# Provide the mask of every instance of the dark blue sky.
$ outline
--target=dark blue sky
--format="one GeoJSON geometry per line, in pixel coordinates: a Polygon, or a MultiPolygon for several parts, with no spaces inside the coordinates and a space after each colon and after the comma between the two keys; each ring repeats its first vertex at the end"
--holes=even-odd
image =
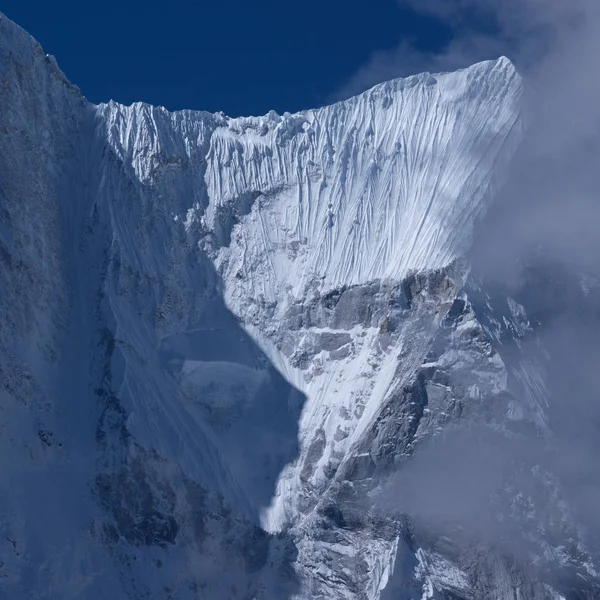
{"type": "Polygon", "coordinates": [[[400,8],[397,0],[307,0],[297,3],[286,0],[223,0],[211,3],[195,0],[103,0],[97,3],[78,0],[3,0],[2,11],[37,38],[47,53],[54,54],[66,75],[93,103],[113,99],[127,104],[139,100],[163,105],[172,110],[184,108],[222,111],[233,116],[266,113],[269,109],[293,111],[325,104],[334,96],[374,52],[393,48],[406,38],[421,47],[434,49],[446,41],[449,32],[435,22],[400,8]]]}

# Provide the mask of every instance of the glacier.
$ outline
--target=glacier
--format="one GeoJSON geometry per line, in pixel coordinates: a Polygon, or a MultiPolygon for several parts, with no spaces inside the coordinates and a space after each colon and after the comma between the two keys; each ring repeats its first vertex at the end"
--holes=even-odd
{"type": "MultiPolygon", "coordinates": [[[[469,261],[474,232],[490,206],[525,133],[522,79],[508,58],[480,63],[456,73],[425,74],[383,83],[356,97],[318,110],[243,118],[193,111],[172,112],[145,104],[90,104],[28,34],[3,15],[0,19],[0,314],[0,438],[2,462],[0,485],[0,596],[12,599],[127,598],[379,599],[570,598],[540,565],[574,565],[569,549],[548,532],[543,511],[522,525],[532,550],[526,559],[511,562],[492,544],[484,545],[432,518],[424,524],[379,500],[397,471],[409,473],[413,453],[464,420],[497,432],[516,424],[548,433],[547,352],[520,354],[524,342],[539,339],[524,304],[472,276],[469,261]]],[[[596,580],[595,560],[552,478],[538,473],[552,492],[547,514],[560,513],[583,579],[596,580]]]]}

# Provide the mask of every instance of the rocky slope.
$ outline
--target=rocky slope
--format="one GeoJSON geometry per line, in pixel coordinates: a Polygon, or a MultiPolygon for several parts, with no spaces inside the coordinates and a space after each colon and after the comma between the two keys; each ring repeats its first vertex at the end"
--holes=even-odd
{"type": "Polygon", "coordinates": [[[173,113],[147,105],[89,104],[32,38],[3,16],[0,20],[0,315],[0,425],[1,431],[0,598],[36,598],[366,598],[593,598],[595,579],[593,545],[563,498],[561,484],[536,452],[514,450],[551,434],[547,373],[551,359],[527,305],[536,294],[513,298],[469,273],[468,260],[474,228],[487,209],[523,134],[521,79],[508,59],[481,63],[459,73],[417,76],[382,84],[357,97],[329,107],[291,115],[230,119],[223,115],[189,111],[173,113]]]}

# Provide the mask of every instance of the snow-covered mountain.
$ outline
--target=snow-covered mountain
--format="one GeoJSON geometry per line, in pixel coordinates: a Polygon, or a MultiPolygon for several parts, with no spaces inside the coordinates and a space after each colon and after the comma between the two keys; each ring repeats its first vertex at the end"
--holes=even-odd
{"type": "Polygon", "coordinates": [[[425,74],[382,84],[349,101],[302,113],[231,119],[221,114],[187,111],[173,113],[149,105],[89,104],[30,36],[5,17],[0,19],[0,528],[0,599],[200,598],[252,599],[571,598],[557,572],[568,566],[581,598],[593,598],[594,557],[551,476],[538,469],[540,485],[551,491],[543,508],[525,506],[532,496],[514,479],[496,515],[528,541],[521,557],[453,509],[440,521],[439,504],[464,505],[464,495],[436,483],[445,474],[456,483],[452,468],[420,467],[431,441],[465,424],[499,438],[500,447],[521,429],[548,433],[547,354],[524,305],[469,273],[469,254],[475,229],[491,203],[523,135],[522,80],[505,57],[452,74],[425,74]],[[523,351],[524,340],[539,347],[537,352],[523,351]]]}

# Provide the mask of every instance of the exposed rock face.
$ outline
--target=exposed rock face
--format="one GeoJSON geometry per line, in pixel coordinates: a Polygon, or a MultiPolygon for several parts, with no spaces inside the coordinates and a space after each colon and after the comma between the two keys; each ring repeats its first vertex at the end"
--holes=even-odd
{"type": "Polygon", "coordinates": [[[190,111],[174,113],[145,105],[89,105],[29,36],[4,17],[0,21],[0,438],[2,462],[0,492],[0,591],[8,598],[210,598],[519,599],[595,597],[594,545],[569,509],[560,479],[535,452],[518,453],[519,445],[551,434],[551,407],[545,387],[551,364],[536,312],[540,307],[530,289],[515,299],[470,275],[467,259],[476,220],[483,215],[522,134],[520,77],[505,58],[452,74],[422,75],[383,84],[354,99],[318,110],[241,119],[190,111]],[[465,427],[483,440],[480,453],[448,466],[438,456],[460,457],[465,427]],[[467,474],[487,470],[491,476],[474,486],[467,474]],[[440,515],[440,494],[453,509],[440,515]]]}

